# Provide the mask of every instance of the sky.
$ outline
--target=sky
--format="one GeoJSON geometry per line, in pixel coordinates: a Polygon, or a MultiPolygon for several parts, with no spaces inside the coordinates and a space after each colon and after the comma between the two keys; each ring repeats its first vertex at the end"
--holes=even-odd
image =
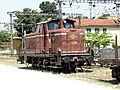
{"type": "MultiPolygon", "coordinates": [[[[10,18],[9,14],[6,13],[8,12],[17,11],[15,10],[21,11],[25,8],[29,8],[40,11],[39,6],[39,5],[42,1],[46,1],[48,0],[0,0],[0,23],[3,22],[9,23],[10,22],[10,18]]],[[[0,24],[0,29],[3,28],[4,25],[2,24],[0,24]]],[[[53,1],[54,0],[50,0],[48,1],[53,1]]]]}
{"type": "MultiPolygon", "coordinates": [[[[69,5],[67,5],[63,6],[64,10],[63,8],[63,12],[69,13],[68,12],[80,13],[84,16],[90,17],[90,12],[89,3],[73,3],[71,7],[71,9],[69,5]]],[[[113,10],[113,7],[116,5],[112,4],[108,3],[110,4],[106,4],[96,3],[94,8],[93,6],[92,9],[92,17],[96,16],[95,17],[101,16],[103,13],[112,13],[110,12],[115,13],[115,10],[113,10]]]]}
{"type": "MultiPolygon", "coordinates": [[[[40,3],[44,1],[47,1],[47,0],[0,0],[0,22],[5,22],[9,23],[10,21],[10,16],[6,13],[8,12],[17,11],[15,10],[20,11],[21,11],[25,8],[30,8],[35,10],[40,11],[39,6],[40,3]]],[[[63,12],[67,12],[68,13],[72,12],[76,13],[80,13],[84,15],[89,17],[90,13],[89,15],[89,4],[84,4],[76,3],[78,4],[74,3],[73,2],[72,6],[71,8],[67,2],[65,6],[61,6],[63,7],[63,12]]],[[[102,4],[98,5],[100,4],[96,5],[96,9],[93,9],[93,17],[95,14],[95,16],[99,14],[104,12],[105,9],[104,9],[106,6],[106,9],[114,7],[113,6],[112,4],[112,6],[109,4],[103,5],[105,4],[102,4]],[[97,8],[97,12],[96,10],[97,8]]],[[[0,29],[3,28],[4,25],[0,24],[0,29]]],[[[51,2],[55,1],[53,0],[49,0],[51,2]]]]}
{"type": "MultiPolygon", "coordinates": [[[[45,0],[0,0],[0,22],[8,22],[9,20],[8,21],[9,17],[9,14],[8,16],[7,12],[11,12],[16,10],[20,11],[24,10],[22,9],[27,7],[28,8],[34,9],[39,11],[40,9],[39,8],[39,4],[43,1],[47,1],[45,0]]],[[[51,1],[53,0],[48,0],[51,1]]]]}

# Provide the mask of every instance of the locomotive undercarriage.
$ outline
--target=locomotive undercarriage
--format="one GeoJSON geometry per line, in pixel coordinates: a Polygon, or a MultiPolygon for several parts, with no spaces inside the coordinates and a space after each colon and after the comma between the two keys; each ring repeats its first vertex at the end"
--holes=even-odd
{"type": "Polygon", "coordinates": [[[82,66],[86,63],[88,65],[90,65],[89,61],[87,60],[86,56],[82,55],[65,55],[53,54],[55,55],[49,54],[44,54],[40,55],[36,54],[37,55],[32,55],[26,54],[28,55],[23,54],[25,55],[21,55],[20,58],[19,58],[22,63],[24,63],[22,62],[26,63],[27,67],[30,63],[31,64],[33,69],[41,69],[39,70],[48,69],[55,69],[59,68],[63,70],[66,70],[75,71],[77,67],[81,69],[83,72],[82,66]]]}

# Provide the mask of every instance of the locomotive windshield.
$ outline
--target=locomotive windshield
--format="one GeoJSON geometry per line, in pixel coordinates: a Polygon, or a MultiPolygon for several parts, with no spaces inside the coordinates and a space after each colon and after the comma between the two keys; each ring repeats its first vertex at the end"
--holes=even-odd
{"type": "MultiPolygon", "coordinates": [[[[61,28],[61,24],[60,26],[61,21],[59,20],[53,20],[49,22],[48,23],[48,29],[51,30],[56,30],[61,28]]],[[[62,25],[63,27],[68,29],[69,28],[74,28],[74,23],[75,21],[67,19],[66,19],[62,21],[62,25]]]]}
{"type": "Polygon", "coordinates": [[[65,22],[65,28],[74,28],[74,21],[66,19],[65,22]]]}
{"type": "Polygon", "coordinates": [[[58,29],[58,25],[57,22],[49,22],[48,25],[48,29],[50,30],[54,30],[58,29]]]}
{"type": "Polygon", "coordinates": [[[68,21],[65,25],[65,28],[73,28],[73,24],[72,23],[68,23],[68,21]]]}

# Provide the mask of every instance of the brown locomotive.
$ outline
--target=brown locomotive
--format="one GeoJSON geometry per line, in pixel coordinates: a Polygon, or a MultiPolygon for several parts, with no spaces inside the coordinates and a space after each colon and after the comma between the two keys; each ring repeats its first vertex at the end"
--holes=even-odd
{"type": "Polygon", "coordinates": [[[19,57],[20,55],[20,60],[32,65],[33,69],[35,67],[39,67],[40,69],[49,67],[52,68],[59,68],[66,69],[75,70],[76,67],[80,67],[86,63],[90,65],[90,63],[88,59],[90,56],[90,55],[84,52],[84,31],[80,29],[76,29],[75,26],[75,21],[70,19],[57,19],[55,20],[51,20],[43,22],[38,23],[36,31],[26,35],[24,39],[24,48],[20,50],[19,57]]]}

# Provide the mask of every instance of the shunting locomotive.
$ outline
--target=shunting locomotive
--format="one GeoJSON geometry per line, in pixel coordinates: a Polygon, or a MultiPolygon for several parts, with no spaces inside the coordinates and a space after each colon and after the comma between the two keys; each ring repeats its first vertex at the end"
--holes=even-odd
{"type": "Polygon", "coordinates": [[[42,22],[38,23],[37,26],[36,30],[35,32],[33,27],[32,33],[28,34],[25,35],[24,40],[24,47],[20,50],[19,55],[21,62],[25,62],[32,65],[33,68],[37,67],[41,68],[40,69],[49,67],[50,68],[60,68],[64,69],[75,70],[77,66],[81,68],[82,65],[90,65],[91,61],[89,59],[90,55],[84,52],[84,31],[80,29],[76,29],[75,26],[75,21],[70,19],[55,19],[53,20],[49,20],[42,22]]]}

